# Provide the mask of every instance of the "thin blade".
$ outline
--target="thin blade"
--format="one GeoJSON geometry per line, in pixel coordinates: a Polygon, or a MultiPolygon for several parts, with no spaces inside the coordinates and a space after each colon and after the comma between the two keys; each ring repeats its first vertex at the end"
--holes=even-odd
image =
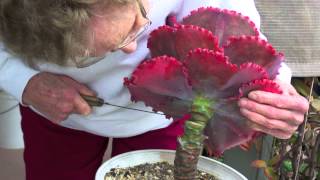
{"type": "Polygon", "coordinates": [[[143,112],[155,114],[162,115],[166,115],[163,113],[161,113],[150,111],[140,109],[132,108],[127,107],[113,104],[107,103],[109,102],[104,102],[105,106],[106,105],[117,107],[126,109],[131,110],[143,112]]]}

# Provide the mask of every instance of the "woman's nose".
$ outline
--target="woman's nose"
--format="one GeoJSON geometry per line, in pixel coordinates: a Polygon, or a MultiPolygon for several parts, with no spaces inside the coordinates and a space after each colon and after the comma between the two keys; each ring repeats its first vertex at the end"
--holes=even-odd
{"type": "Polygon", "coordinates": [[[121,50],[125,53],[129,53],[127,54],[134,52],[137,48],[137,41],[135,40],[131,42],[127,45],[121,48],[121,50]]]}

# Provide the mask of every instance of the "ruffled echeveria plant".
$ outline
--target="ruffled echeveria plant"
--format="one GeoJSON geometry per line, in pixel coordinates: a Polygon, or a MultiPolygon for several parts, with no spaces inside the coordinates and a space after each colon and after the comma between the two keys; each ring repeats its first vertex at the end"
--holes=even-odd
{"type": "Polygon", "coordinates": [[[184,115],[189,115],[189,119],[185,123],[184,134],[176,140],[178,144],[175,161],[175,179],[195,179],[197,160],[204,144],[208,152],[214,155],[221,155],[226,149],[243,144],[255,138],[259,133],[250,128],[247,119],[240,113],[237,101],[242,97],[246,97],[250,91],[259,90],[275,93],[282,93],[278,85],[273,81],[284,58],[283,54],[279,53],[268,43],[259,37],[259,33],[253,22],[246,17],[234,11],[220,9],[209,7],[198,9],[192,12],[179,23],[174,16],[169,17],[167,24],[158,28],[151,33],[148,42],[148,47],[151,52],[151,58],[142,62],[135,70],[130,78],[125,78],[125,84],[131,93],[133,101],[143,101],[147,106],[151,106],[154,111],[160,111],[165,113],[167,117],[176,119],[184,115]]]}

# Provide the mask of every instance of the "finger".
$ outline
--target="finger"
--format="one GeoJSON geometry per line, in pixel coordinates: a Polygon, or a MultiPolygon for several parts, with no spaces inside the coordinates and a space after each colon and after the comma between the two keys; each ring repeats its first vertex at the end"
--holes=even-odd
{"type": "Polygon", "coordinates": [[[299,95],[295,96],[291,96],[273,93],[262,91],[253,91],[248,94],[249,99],[256,101],[263,104],[267,104],[276,107],[286,109],[296,110],[296,111],[304,113],[308,111],[308,102],[306,99],[299,95]]]}
{"type": "Polygon", "coordinates": [[[68,101],[64,101],[63,100],[59,101],[56,105],[57,109],[58,109],[59,113],[70,114],[72,111],[73,113],[74,106],[72,102],[67,100],[68,101]]]}
{"type": "Polygon", "coordinates": [[[73,110],[73,106],[72,103],[64,101],[60,101],[54,105],[56,106],[51,108],[51,118],[52,122],[57,124],[61,122],[62,121],[66,120],[69,115],[70,115],[73,110]]]}
{"type": "Polygon", "coordinates": [[[67,118],[60,115],[61,114],[66,114],[64,113],[63,113],[59,110],[58,109],[56,104],[49,104],[51,105],[46,105],[35,107],[37,110],[38,111],[42,113],[40,114],[43,114],[46,118],[52,122],[52,123],[57,124],[66,119],[67,118]]]}
{"type": "Polygon", "coordinates": [[[295,125],[299,125],[303,122],[304,118],[304,114],[300,112],[295,111],[291,111],[286,109],[277,108],[269,105],[257,103],[257,102],[250,100],[246,98],[242,98],[243,99],[240,99],[238,105],[239,103],[240,108],[244,108],[250,110],[248,111],[254,112],[263,116],[269,119],[277,119],[282,120],[290,124],[295,125]]]}
{"type": "Polygon", "coordinates": [[[49,118],[48,116],[47,116],[50,121],[55,124],[59,124],[60,123],[66,119],[67,119],[67,118],[69,114],[65,113],[59,113],[61,114],[55,113],[55,116],[49,118]]]}
{"type": "Polygon", "coordinates": [[[91,112],[91,108],[85,100],[79,95],[77,95],[74,100],[74,109],[76,113],[83,115],[89,115],[91,112]]]}
{"type": "Polygon", "coordinates": [[[296,130],[298,126],[293,126],[283,121],[275,119],[269,119],[261,115],[246,109],[241,108],[240,111],[244,116],[248,118],[248,120],[254,123],[254,124],[258,124],[259,126],[263,127],[264,130],[280,130],[288,133],[292,133],[296,130]]]}
{"type": "Polygon", "coordinates": [[[280,139],[289,139],[292,135],[294,133],[290,133],[285,131],[274,129],[267,129],[262,126],[261,126],[257,124],[251,124],[250,127],[255,130],[261,132],[265,133],[280,139]]]}
{"type": "Polygon", "coordinates": [[[97,96],[96,92],[94,92],[94,91],[90,89],[86,86],[82,84],[79,84],[78,88],[77,86],[77,89],[80,94],[92,96],[97,96]]]}
{"type": "Polygon", "coordinates": [[[76,89],[77,89],[77,91],[81,94],[85,95],[96,96],[96,93],[85,85],[78,82],[69,77],[64,77],[64,81],[76,89]]]}

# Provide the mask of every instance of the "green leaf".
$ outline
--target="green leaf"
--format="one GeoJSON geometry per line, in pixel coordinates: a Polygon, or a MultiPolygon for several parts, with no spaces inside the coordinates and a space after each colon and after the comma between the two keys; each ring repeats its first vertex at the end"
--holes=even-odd
{"type": "MultiPolygon", "coordinates": [[[[301,80],[299,79],[293,79],[292,82],[292,84],[298,92],[302,94],[303,96],[308,97],[310,92],[310,87],[301,80]]],[[[316,97],[318,97],[318,95],[314,92],[311,94],[316,97]]]]}
{"type": "Polygon", "coordinates": [[[305,130],[305,132],[304,143],[308,144],[308,142],[312,141],[312,140],[314,136],[314,132],[312,128],[311,130],[310,124],[308,124],[305,130]]]}
{"type": "Polygon", "coordinates": [[[278,180],[279,178],[277,174],[275,172],[273,168],[269,167],[265,168],[264,169],[264,173],[266,177],[270,180],[278,180]]]}
{"type": "Polygon", "coordinates": [[[299,168],[299,171],[300,173],[304,173],[307,168],[308,168],[308,164],[304,163],[302,163],[299,168]]]}
{"type": "Polygon", "coordinates": [[[271,166],[272,166],[278,163],[280,159],[280,155],[277,155],[273,157],[268,161],[268,165],[271,166]]]}
{"type": "Polygon", "coordinates": [[[318,112],[320,112],[320,99],[313,99],[311,102],[311,106],[318,112]]]}
{"type": "Polygon", "coordinates": [[[282,164],[283,169],[287,172],[292,172],[293,170],[293,168],[291,160],[284,160],[282,164]]]}
{"type": "Polygon", "coordinates": [[[294,143],[297,141],[299,136],[298,133],[294,133],[294,135],[293,133],[290,139],[289,138],[289,143],[293,144],[294,143]]]}

